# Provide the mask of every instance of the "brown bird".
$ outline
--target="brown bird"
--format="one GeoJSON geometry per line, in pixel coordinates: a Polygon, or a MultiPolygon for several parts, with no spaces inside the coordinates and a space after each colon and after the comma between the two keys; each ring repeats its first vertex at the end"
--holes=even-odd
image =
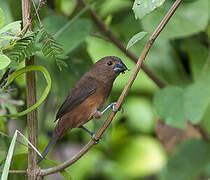
{"type": "Polygon", "coordinates": [[[81,128],[91,134],[93,140],[95,134],[86,129],[83,125],[93,118],[100,118],[105,111],[111,107],[113,111],[115,111],[114,107],[115,103],[110,104],[103,112],[99,111],[108,98],[112,89],[113,83],[116,78],[121,72],[124,73],[124,71],[129,70],[119,57],[112,56],[108,56],[101,59],[94,64],[89,71],[85,73],[81,79],[79,80],[66,99],[58,111],[55,121],[59,119],[59,120],[55,128],[51,139],[44,151],[41,159],[40,157],[39,162],[45,157],[51,148],[55,143],[59,139],[63,137],[67,132],[73,128],[81,128]]]}

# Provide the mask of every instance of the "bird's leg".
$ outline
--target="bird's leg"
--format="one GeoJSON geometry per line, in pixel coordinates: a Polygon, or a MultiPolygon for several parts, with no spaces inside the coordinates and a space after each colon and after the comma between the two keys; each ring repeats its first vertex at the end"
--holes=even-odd
{"type": "Polygon", "coordinates": [[[115,102],[113,103],[112,103],[105,108],[101,113],[103,115],[109,108],[113,108],[112,109],[113,112],[117,112],[121,110],[122,110],[123,113],[124,111],[124,110],[122,106],[121,105],[117,111],[114,106],[118,103],[115,102]]]}
{"type": "Polygon", "coordinates": [[[97,119],[100,118],[101,118],[102,115],[110,108],[112,108],[112,111],[115,112],[122,110],[123,113],[124,111],[122,106],[119,106],[121,107],[117,110],[113,107],[117,104],[116,103],[117,102],[112,103],[109,105],[101,112],[97,110],[96,110],[95,114],[92,116],[97,119]]]}
{"type": "Polygon", "coordinates": [[[101,118],[102,114],[103,116],[102,112],[101,112],[97,110],[96,110],[95,114],[92,116],[97,119],[101,118]]]}
{"type": "Polygon", "coordinates": [[[92,116],[97,119],[100,118],[101,118],[101,117],[109,108],[113,108],[112,109],[113,112],[117,112],[121,110],[122,110],[123,113],[124,111],[124,110],[122,106],[119,106],[121,107],[117,110],[113,107],[117,104],[116,103],[115,101],[114,103],[112,103],[109,105],[101,112],[97,110],[96,111],[94,115],[92,116]]]}
{"type": "Polygon", "coordinates": [[[98,144],[99,142],[99,138],[97,141],[95,138],[95,133],[92,132],[85,127],[83,126],[80,127],[80,128],[87,132],[87,133],[91,135],[91,139],[95,141],[95,144],[98,144]]]}

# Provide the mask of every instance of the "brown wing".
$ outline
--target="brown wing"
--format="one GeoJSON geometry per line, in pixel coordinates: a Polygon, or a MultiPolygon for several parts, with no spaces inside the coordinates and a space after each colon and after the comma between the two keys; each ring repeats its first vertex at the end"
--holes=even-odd
{"type": "Polygon", "coordinates": [[[56,114],[56,119],[55,121],[60,118],[64,115],[72,110],[77,106],[80,104],[87,98],[91,95],[96,92],[97,87],[97,83],[96,80],[90,77],[86,77],[86,78],[81,79],[75,87],[76,88],[73,88],[69,95],[64,102],[58,111],[57,116],[56,114]]]}

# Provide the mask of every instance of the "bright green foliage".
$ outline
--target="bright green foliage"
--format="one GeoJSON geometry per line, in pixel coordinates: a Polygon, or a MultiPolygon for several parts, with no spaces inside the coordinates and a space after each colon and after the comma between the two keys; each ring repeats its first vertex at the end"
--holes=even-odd
{"type": "Polygon", "coordinates": [[[12,139],[8,152],[5,164],[4,165],[3,171],[2,175],[1,180],[7,180],[8,174],[8,173],[10,166],[12,158],[14,151],[14,149],[16,141],[17,135],[17,131],[15,131],[15,132],[12,139]]]}
{"type": "MultiPolygon", "coordinates": [[[[177,57],[177,53],[168,39],[164,38],[159,39],[159,37],[155,42],[145,61],[145,63],[161,80],[167,84],[178,85],[182,84],[182,85],[189,81],[185,71],[183,69],[183,64],[182,64],[180,59],[177,57]]],[[[144,39],[140,42],[144,41],[144,39]]]]}
{"type": "Polygon", "coordinates": [[[129,40],[129,41],[126,48],[127,49],[134,45],[136,43],[143,38],[144,38],[147,33],[148,32],[140,32],[136,34],[129,40]]]}
{"type": "Polygon", "coordinates": [[[135,17],[141,19],[147,14],[154,10],[163,4],[165,0],[135,0],[135,1],[133,5],[133,10],[135,14],[135,17]]]}
{"type": "MultiPolygon", "coordinates": [[[[205,30],[209,20],[210,6],[210,1],[208,0],[195,0],[195,1],[183,3],[178,8],[174,15],[169,22],[166,27],[160,35],[169,38],[179,38],[189,36],[197,33],[201,31],[205,30]]],[[[142,22],[145,31],[149,32],[153,32],[154,30],[160,22],[167,12],[174,1],[166,1],[163,6],[162,6],[155,11],[154,11],[143,19],[142,22]]]]}
{"type": "Polygon", "coordinates": [[[157,112],[160,116],[161,117],[165,120],[167,124],[172,125],[176,127],[181,128],[185,127],[184,124],[185,118],[185,114],[183,100],[183,89],[178,87],[173,86],[169,86],[156,93],[155,97],[154,98],[154,105],[157,112]]]}
{"type": "Polygon", "coordinates": [[[52,58],[56,60],[58,59],[62,59],[66,57],[63,55],[64,51],[60,44],[49,34],[44,30],[46,29],[41,29],[39,32],[37,41],[42,44],[41,46],[41,50],[44,56],[48,59],[48,58],[52,58]]]}
{"type": "Polygon", "coordinates": [[[13,47],[8,49],[5,54],[13,61],[17,62],[21,62],[22,61],[26,58],[28,58],[35,54],[36,50],[35,45],[35,39],[36,33],[31,32],[29,33],[28,33],[22,38],[16,41],[13,47]]]}
{"type": "Polygon", "coordinates": [[[16,35],[19,34],[21,30],[21,21],[16,21],[14,22],[13,22],[1,28],[0,29],[0,50],[5,50],[10,48],[14,46],[15,42],[20,39],[22,39],[16,35]]]}
{"type": "Polygon", "coordinates": [[[0,29],[4,26],[5,22],[5,16],[3,11],[0,7],[0,29]]]}
{"type": "Polygon", "coordinates": [[[154,100],[154,105],[156,109],[158,114],[165,120],[167,124],[180,128],[184,128],[185,126],[185,122],[189,120],[191,123],[195,124],[201,121],[207,108],[210,101],[210,97],[208,95],[210,92],[210,88],[209,81],[205,81],[207,82],[197,82],[185,88],[182,88],[173,86],[169,86],[165,88],[157,93],[156,94],[154,100]]]}
{"type": "Polygon", "coordinates": [[[5,68],[9,65],[11,61],[7,56],[0,53],[0,70],[5,68]]]}
{"type": "Polygon", "coordinates": [[[100,6],[97,7],[101,10],[100,11],[99,15],[104,18],[116,12],[120,12],[119,11],[124,9],[126,8],[130,8],[132,5],[132,1],[118,0],[110,1],[112,0],[103,0],[103,3],[97,2],[100,3],[100,6]]]}
{"type": "Polygon", "coordinates": [[[57,15],[52,15],[54,16],[49,16],[47,17],[43,20],[43,24],[47,32],[53,36],[59,43],[63,45],[63,47],[65,54],[69,53],[75,48],[83,41],[84,41],[87,36],[91,33],[92,27],[90,20],[82,18],[83,19],[79,19],[68,21],[65,17],[57,15]]]}
{"type": "Polygon", "coordinates": [[[183,51],[186,51],[190,59],[190,68],[192,75],[194,81],[196,81],[200,79],[205,77],[207,74],[209,70],[209,63],[207,62],[208,56],[208,49],[202,44],[197,40],[195,39],[189,39],[185,41],[182,46],[183,51]]]}
{"type": "Polygon", "coordinates": [[[47,86],[44,91],[40,99],[34,104],[27,109],[23,111],[16,114],[2,115],[5,117],[19,117],[27,114],[35,109],[42,104],[48,95],[50,91],[51,87],[51,80],[50,76],[48,72],[44,67],[36,65],[30,65],[32,66],[27,66],[20,69],[11,74],[11,77],[10,75],[7,82],[4,87],[3,85],[2,91],[3,91],[19,76],[24,73],[26,73],[32,71],[41,71],[43,74],[46,80],[47,84],[47,86]]]}
{"type": "Polygon", "coordinates": [[[14,22],[13,22],[7,25],[0,29],[0,34],[5,33],[14,33],[12,34],[20,32],[21,22],[22,21],[16,21],[14,22]]]}

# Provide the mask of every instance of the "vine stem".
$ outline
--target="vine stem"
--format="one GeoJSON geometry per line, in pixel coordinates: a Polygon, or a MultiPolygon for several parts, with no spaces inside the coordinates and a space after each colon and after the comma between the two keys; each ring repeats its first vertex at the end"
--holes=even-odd
{"type": "MultiPolygon", "coordinates": [[[[137,62],[134,70],[127,84],[121,94],[115,106],[116,109],[120,109],[119,108],[124,100],[130,89],[140,69],[142,64],[152,45],[160,33],[163,29],[174,13],[182,1],[183,0],[176,0],[164,18],[151,36],[148,41],[142,53],[137,62]]],[[[94,140],[90,140],[77,154],[70,159],[63,163],[57,166],[51,168],[45,169],[41,169],[40,172],[40,176],[45,176],[62,170],[74,163],[84,155],[93,146],[95,141],[94,140]]],[[[115,112],[111,112],[107,119],[105,121],[103,125],[100,129],[95,136],[96,140],[100,138],[101,134],[102,135],[109,125],[114,117],[116,113],[115,112]]]]}

